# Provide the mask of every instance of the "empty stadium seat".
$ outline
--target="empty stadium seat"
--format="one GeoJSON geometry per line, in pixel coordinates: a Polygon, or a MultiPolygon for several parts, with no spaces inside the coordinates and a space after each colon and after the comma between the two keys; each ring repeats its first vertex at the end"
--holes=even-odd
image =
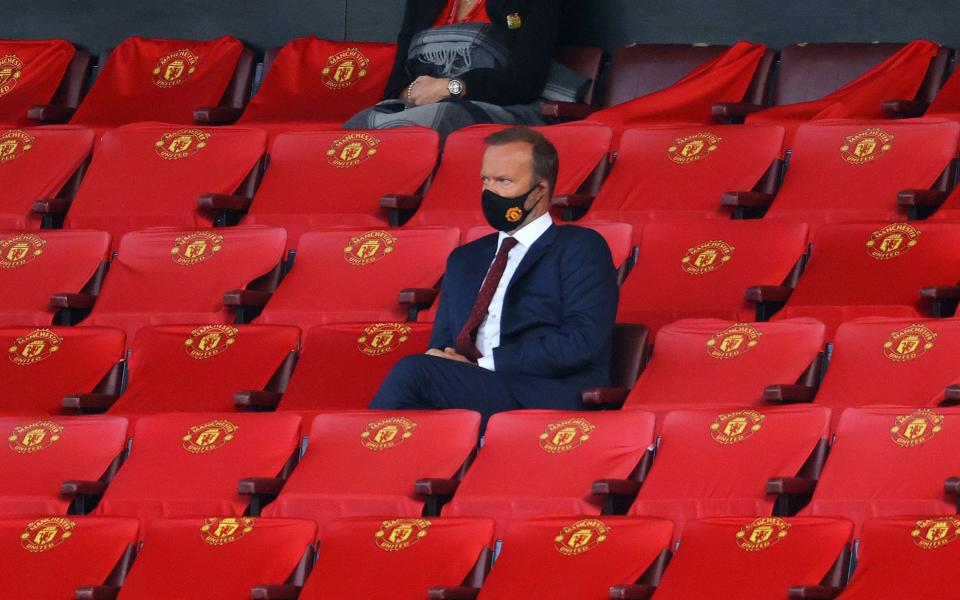
{"type": "Polygon", "coordinates": [[[28,110],[35,105],[50,103],[54,101],[76,108],[82,84],[90,63],[90,57],[86,52],[76,51],[70,42],[60,39],[43,40],[0,40],[0,114],[0,126],[12,127],[30,125],[31,121],[28,117],[28,110]]]}

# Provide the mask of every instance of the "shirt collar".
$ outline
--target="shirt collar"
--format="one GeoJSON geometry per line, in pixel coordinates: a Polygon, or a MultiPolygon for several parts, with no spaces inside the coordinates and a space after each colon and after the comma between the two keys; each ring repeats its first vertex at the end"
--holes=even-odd
{"type": "MultiPolygon", "coordinates": [[[[553,225],[551,213],[547,212],[536,219],[525,225],[513,234],[518,243],[528,249],[553,225]]],[[[497,246],[498,250],[504,239],[511,236],[504,232],[500,232],[497,246]]]]}

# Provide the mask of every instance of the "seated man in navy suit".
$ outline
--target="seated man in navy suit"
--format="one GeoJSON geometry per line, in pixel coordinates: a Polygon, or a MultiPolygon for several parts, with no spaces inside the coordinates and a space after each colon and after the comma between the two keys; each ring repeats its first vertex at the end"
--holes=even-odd
{"type": "Polygon", "coordinates": [[[396,409],[463,408],[480,412],[485,420],[495,412],[522,408],[579,409],[582,389],[609,385],[612,335],[618,300],[617,276],[607,244],[597,232],[576,226],[554,226],[548,210],[558,171],[558,157],[554,146],[538,132],[517,126],[488,136],[481,172],[483,213],[491,226],[500,231],[463,246],[450,253],[441,289],[438,310],[428,353],[401,359],[387,376],[369,408],[396,409]]]}

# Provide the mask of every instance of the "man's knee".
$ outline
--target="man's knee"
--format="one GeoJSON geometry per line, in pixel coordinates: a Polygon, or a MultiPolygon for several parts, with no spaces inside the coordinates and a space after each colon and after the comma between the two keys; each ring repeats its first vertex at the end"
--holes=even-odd
{"type": "Polygon", "coordinates": [[[406,381],[417,381],[428,371],[430,362],[437,359],[424,354],[415,354],[400,359],[392,368],[388,375],[388,378],[397,378],[406,381]]]}

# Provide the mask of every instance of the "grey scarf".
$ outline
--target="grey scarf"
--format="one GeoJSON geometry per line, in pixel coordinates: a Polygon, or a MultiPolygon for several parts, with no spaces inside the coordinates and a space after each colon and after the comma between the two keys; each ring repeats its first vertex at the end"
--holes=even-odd
{"type": "Polygon", "coordinates": [[[475,69],[501,69],[507,66],[508,58],[507,49],[499,38],[497,28],[491,24],[481,23],[461,23],[423,30],[414,36],[410,45],[407,58],[407,71],[413,77],[424,75],[441,78],[453,78],[475,69]]]}

